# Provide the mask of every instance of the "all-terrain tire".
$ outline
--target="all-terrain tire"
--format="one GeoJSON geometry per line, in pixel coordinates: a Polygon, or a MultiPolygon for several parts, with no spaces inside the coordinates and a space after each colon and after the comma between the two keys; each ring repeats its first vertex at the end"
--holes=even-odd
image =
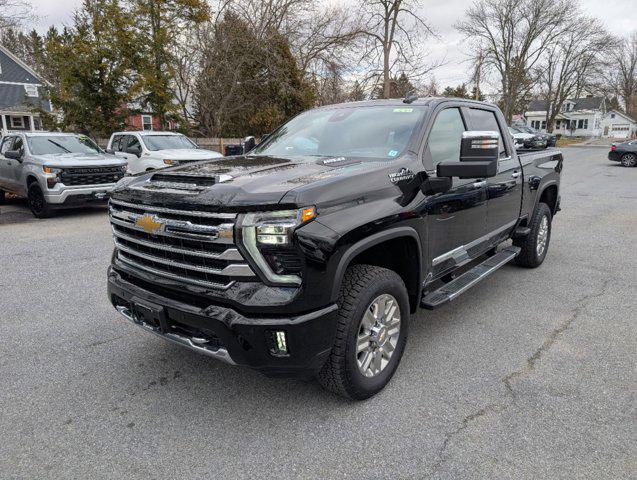
{"type": "Polygon", "coordinates": [[[516,264],[528,268],[535,268],[542,264],[546,256],[549,247],[551,232],[552,213],[547,204],[539,202],[536,207],[529,225],[531,231],[527,236],[513,240],[513,244],[521,248],[520,254],[515,259],[516,264]],[[542,237],[543,225],[548,229],[544,234],[544,248],[540,250],[538,246],[542,237]]]}
{"type": "Polygon", "coordinates": [[[362,400],[370,397],[382,390],[392,377],[400,361],[406,344],[410,311],[407,290],[400,276],[392,270],[370,265],[354,265],[347,270],[344,276],[338,299],[337,328],[333,347],[328,359],[318,374],[318,381],[324,388],[345,397],[355,400],[362,400]],[[400,329],[395,348],[385,367],[376,375],[370,378],[361,373],[357,360],[357,339],[363,316],[374,300],[383,295],[392,295],[396,301],[400,312],[400,329]]]}

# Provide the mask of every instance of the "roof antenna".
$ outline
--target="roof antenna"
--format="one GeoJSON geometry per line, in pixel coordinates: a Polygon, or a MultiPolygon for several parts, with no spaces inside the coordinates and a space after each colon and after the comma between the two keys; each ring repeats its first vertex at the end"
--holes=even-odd
{"type": "Polygon", "coordinates": [[[407,104],[411,104],[412,103],[416,100],[418,99],[418,97],[415,91],[411,91],[409,92],[408,92],[403,100],[403,103],[407,104]]]}

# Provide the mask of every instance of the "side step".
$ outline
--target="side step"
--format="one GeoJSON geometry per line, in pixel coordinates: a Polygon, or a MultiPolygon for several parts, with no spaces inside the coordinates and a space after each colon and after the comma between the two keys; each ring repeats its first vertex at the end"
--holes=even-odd
{"type": "Polygon", "coordinates": [[[432,310],[454,299],[504,265],[516,257],[520,251],[520,247],[510,246],[503,249],[487,259],[438,289],[429,293],[421,299],[421,307],[432,310]]]}

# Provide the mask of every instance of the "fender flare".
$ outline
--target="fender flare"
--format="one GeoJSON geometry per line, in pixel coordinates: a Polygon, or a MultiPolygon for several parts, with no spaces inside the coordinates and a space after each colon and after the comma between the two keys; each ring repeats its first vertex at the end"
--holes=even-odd
{"type": "MultiPolygon", "coordinates": [[[[545,190],[551,186],[555,185],[557,190],[557,195],[556,202],[559,197],[559,185],[557,180],[549,180],[545,183],[541,183],[538,187],[534,202],[532,214],[534,213],[537,206],[541,197],[545,190]]],[[[555,211],[550,213],[555,214],[555,211]]]]}
{"type": "Polygon", "coordinates": [[[411,227],[404,226],[391,228],[371,235],[355,243],[348,248],[341,257],[336,269],[331,294],[331,301],[336,302],[344,274],[353,259],[359,254],[367,249],[386,241],[402,237],[408,237],[416,240],[419,270],[418,279],[418,285],[422,285],[422,248],[419,234],[415,229],[411,227]]]}

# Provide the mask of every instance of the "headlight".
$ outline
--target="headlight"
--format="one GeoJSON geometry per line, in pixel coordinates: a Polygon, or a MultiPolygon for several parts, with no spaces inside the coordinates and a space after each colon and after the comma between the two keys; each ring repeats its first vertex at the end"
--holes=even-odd
{"type": "Polygon", "coordinates": [[[44,173],[51,174],[59,174],[63,171],[61,170],[63,169],[54,167],[46,166],[41,167],[43,168],[44,173]]]}
{"type": "Polygon", "coordinates": [[[292,284],[297,285],[301,283],[298,257],[293,248],[292,241],[294,230],[316,217],[316,211],[314,207],[308,207],[303,209],[268,212],[248,213],[240,216],[237,223],[242,244],[253,261],[269,282],[280,284],[292,284]]]}

